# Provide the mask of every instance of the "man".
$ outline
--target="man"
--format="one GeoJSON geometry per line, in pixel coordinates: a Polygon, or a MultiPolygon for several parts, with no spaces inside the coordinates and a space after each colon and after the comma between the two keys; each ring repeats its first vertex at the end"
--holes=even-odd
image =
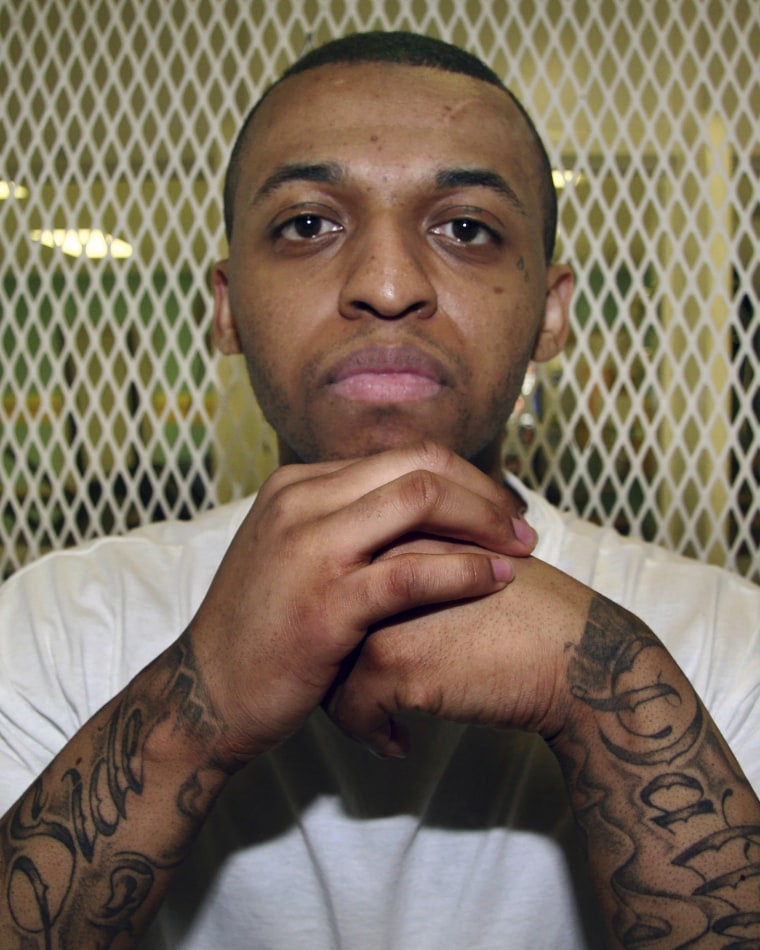
{"type": "Polygon", "coordinates": [[[332,43],[305,58],[265,95],[246,123],[233,152],[225,194],[230,257],[214,269],[214,334],[223,353],[244,353],[256,395],[279,436],[282,464],[253,502],[201,516],[194,524],[158,526],[44,560],[8,583],[2,613],[2,757],[9,790],[2,842],[2,946],[132,946],[150,925],[145,945],[180,947],[570,947],[612,945],[649,947],[754,945],[760,926],[760,807],[750,785],[671,650],[700,688],[743,763],[758,783],[758,592],[754,586],[560,515],[499,472],[500,438],[528,362],[553,357],[566,339],[572,282],[568,268],[551,262],[555,213],[546,154],[526,114],[482,63],[442,43],[403,34],[370,34],[332,43]],[[665,644],[630,609],[658,625],[665,644]]]}

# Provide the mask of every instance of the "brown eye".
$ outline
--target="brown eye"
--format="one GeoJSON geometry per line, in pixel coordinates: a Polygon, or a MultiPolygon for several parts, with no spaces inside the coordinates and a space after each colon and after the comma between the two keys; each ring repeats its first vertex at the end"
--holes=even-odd
{"type": "Polygon", "coordinates": [[[460,219],[451,222],[452,235],[457,240],[467,243],[475,242],[480,236],[481,240],[485,236],[483,226],[476,222],[468,219],[460,219]]]}
{"type": "Polygon", "coordinates": [[[287,240],[300,241],[306,241],[318,238],[326,234],[340,230],[340,225],[322,216],[308,213],[302,213],[285,222],[278,230],[278,234],[287,240]]]}
{"type": "Polygon", "coordinates": [[[433,233],[452,240],[458,244],[467,245],[483,245],[489,243],[501,243],[498,234],[478,220],[471,218],[464,217],[452,219],[433,228],[433,233]]]}

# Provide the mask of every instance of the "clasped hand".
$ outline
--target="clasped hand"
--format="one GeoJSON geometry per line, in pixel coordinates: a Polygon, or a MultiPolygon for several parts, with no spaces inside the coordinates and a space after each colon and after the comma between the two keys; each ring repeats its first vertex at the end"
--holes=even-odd
{"type": "Polygon", "coordinates": [[[218,719],[224,723],[222,760],[239,765],[286,739],[321,702],[340,728],[384,755],[405,754],[407,741],[393,719],[396,711],[413,708],[458,721],[527,728],[549,735],[562,727],[566,643],[579,639],[590,591],[530,556],[536,538],[518,515],[516,498],[469,463],[437,445],[425,444],[357,460],[282,467],[267,481],[235,537],[188,632],[218,719]]]}

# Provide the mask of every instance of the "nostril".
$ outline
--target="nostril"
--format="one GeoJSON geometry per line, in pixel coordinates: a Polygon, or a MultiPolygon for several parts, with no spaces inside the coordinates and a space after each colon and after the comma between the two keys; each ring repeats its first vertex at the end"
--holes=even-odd
{"type": "Polygon", "coordinates": [[[377,303],[373,304],[363,300],[354,300],[343,314],[349,319],[358,319],[362,316],[366,315],[385,320],[396,320],[416,316],[421,319],[427,319],[434,314],[435,308],[432,301],[420,300],[401,307],[377,303]]]}

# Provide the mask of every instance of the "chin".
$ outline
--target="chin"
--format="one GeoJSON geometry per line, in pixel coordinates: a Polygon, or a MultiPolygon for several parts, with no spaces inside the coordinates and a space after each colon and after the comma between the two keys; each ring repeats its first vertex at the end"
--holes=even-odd
{"type": "Polygon", "coordinates": [[[340,438],[335,437],[308,439],[286,439],[282,437],[278,438],[280,465],[295,462],[310,463],[354,459],[378,454],[390,450],[412,445],[426,439],[432,439],[443,444],[449,445],[451,441],[433,433],[415,428],[392,426],[367,426],[357,432],[347,432],[340,438]]]}
{"type": "Polygon", "coordinates": [[[474,417],[462,407],[436,401],[390,405],[347,405],[341,402],[311,407],[311,411],[293,414],[285,421],[297,423],[280,428],[270,420],[274,428],[280,432],[280,463],[299,462],[308,463],[354,459],[416,444],[424,440],[438,443],[483,469],[486,456],[489,470],[500,446],[503,427],[489,416],[485,425],[480,416],[474,417]]]}
{"type": "Polygon", "coordinates": [[[415,427],[395,425],[368,426],[357,432],[347,432],[342,439],[295,440],[287,442],[280,438],[280,464],[299,462],[308,464],[323,461],[340,461],[372,456],[387,451],[414,445],[424,440],[433,441],[448,448],[490,474],[499,467],[501,438],[497,437],[482,441],[473,447],[472,442],[454,437],[451,432],[444,432],[426,427],[415,427]]]}

